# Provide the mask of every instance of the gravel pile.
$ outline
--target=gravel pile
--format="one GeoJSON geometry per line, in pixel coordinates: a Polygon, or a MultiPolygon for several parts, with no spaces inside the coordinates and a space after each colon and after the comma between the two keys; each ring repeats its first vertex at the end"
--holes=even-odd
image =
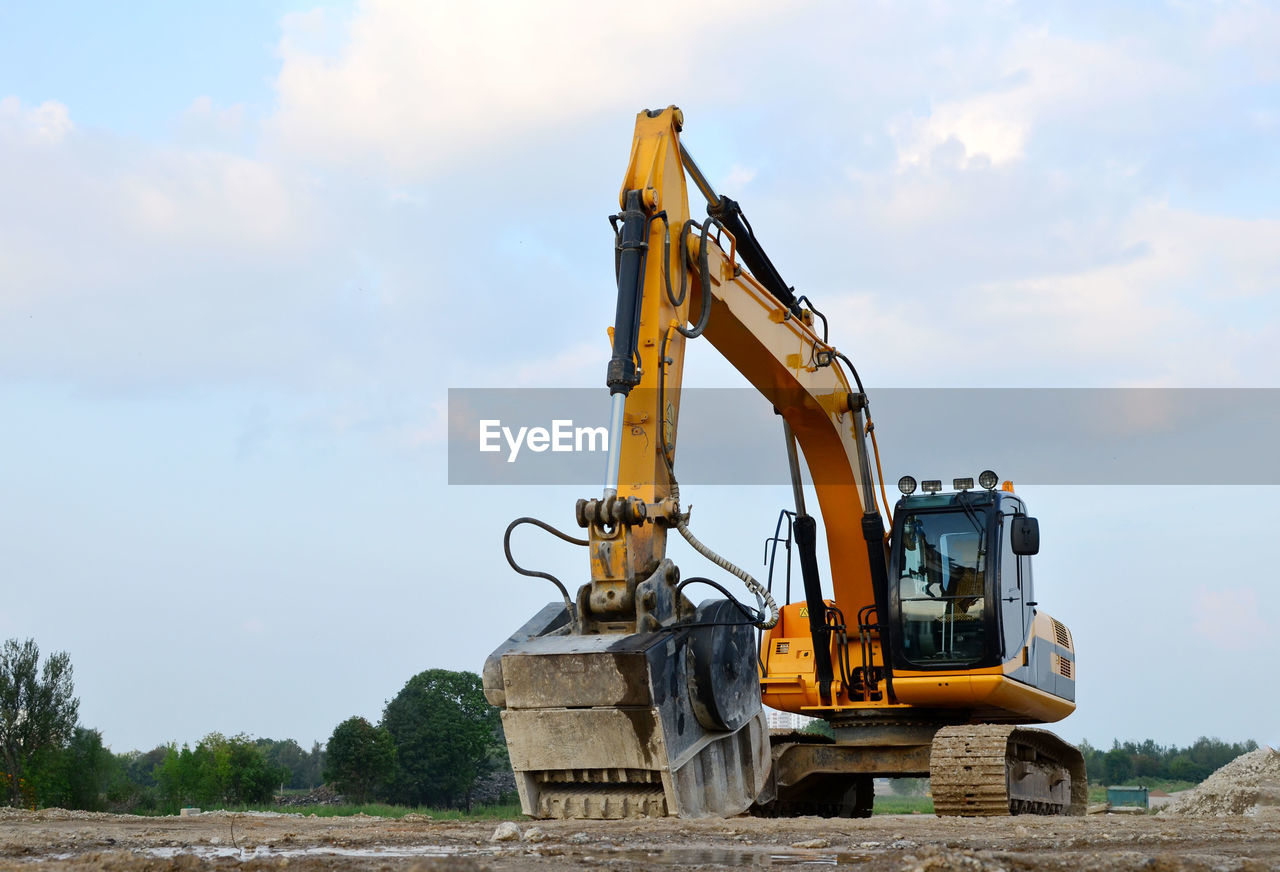
{"type": "Polygon", "coordinates": [[[96,821],[107,821],[118,817],[112,814],[103,812],[94,812],[56,808],[48,808],[37,810],[30,810],[7,807],[0,807],[0,821],[29,821],[33,820],[46,821],[64,821],[73,820],[96,821]]]}
{"type": "Polygon", "coordinates": [[[1280,792],[1280,752],[1264,747],[1238,757],[1215,772],[1195,789],[1182,796],[1160,811],[1160,815],[1211,816],[1257,814],[1260,807],[1274,805],[1280,792]]]}
{"type": "Polygon", "coordinates": [[[273,801],[278,805],[286,807],[295,806],[330,805],[338,805],[346,802],[346,797],[338,793],[330,785],[322,785],[306,794],[282,795],[275,796],[273,801]]]}

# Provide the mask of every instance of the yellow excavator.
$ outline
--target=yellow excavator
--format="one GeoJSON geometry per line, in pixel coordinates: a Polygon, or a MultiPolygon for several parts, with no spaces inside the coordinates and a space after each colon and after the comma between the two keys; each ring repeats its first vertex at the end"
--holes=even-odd
{"type": "Polygon", "coordinates": [[[517,573],[551,579],[562,592],[488,657],[483,674],[486,697],[499,708],[523,811],[536,818],[769,815],[868,816],[877,777],[929,777],[935,810],[939,815],[1083,814],[1087,793],[1083,759],[1078,750],[1047,731],[1019,725],[1061,720],[1074,710],[1075,654],[1068,628],[1036,608],[1030,559],[1039,549],[1039,527],[1009,483],[987,469],[978,479],[898,481],[901,497],[890,514],[867,396],[854,365],[831,341],[826,316],[782,280],[736,202],[715,192],[681,143],[682,112],[670,108],[639,113],[614,227],[617,304],[606,382],[612,397],[606,479],[601,496],[576,502],[580,538],[532,518],[518,518],[506,529],[506,557],[517,573]],[[763,395],[780,417],[796,505],[782,511],[772,542],[797,557],[805,598],[778,608],[768,588],[695,538],[681,504],[675,469],[685,343],[704,337],[763,395]],[[588,550],[591,579],[572,596],[554,576],[522,567],[510,552],[511,532],[529,523],[588,550]],[[710,578],[684,576],[665,553],[671,531],[751,590],[756,604],[743,603],[710,578]],[[826,721],[830,735],[769,731],[763,705],[826,721]],[[828,550],[827,580],[818,565],[816,519],[806,511],[800,456],[804,456],[819,506],[828,550]],[[708,202],[705,220],[690,216],[688,178],[708,202]],[[710,586],[724,596],[694,604],[692,585],[710,586]]]}

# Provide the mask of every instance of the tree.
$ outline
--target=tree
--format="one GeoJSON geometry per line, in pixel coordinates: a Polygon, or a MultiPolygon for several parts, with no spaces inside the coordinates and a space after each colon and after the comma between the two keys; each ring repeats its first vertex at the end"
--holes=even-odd
{"type": "Polygon", "coordinates": [[[287,771],[288,775],[284,779],[286,787],[293,789],[316,786],[310,779],[311,762],[307,752],[293,739],[277,740],[262,738],[256,740],[256,744],[263,752],[268,762],[272,765],[287,771]]]}
{"type": "Polygon", "coordinates": [[[156,771],[168,755],[171,749],[165,745],[161,745],[147,752],[132,751],[121,756],[127,768],[126,773],[130,781],[145,789],[157,786],[156,771]]]}
{"type": "Polygon", "coordinates": [[[348,795],[358,803],[365,803],[382,790],[394,772],[396,758],[394,741],[386,729],[374,726],[362,717],[353,716],[337,726],[328,742],[323,777],[340,792],[348,795]]]}
{"type": "Polygon", "coordinates": [[[1206,766],[1196,763],[1188,753],[1179,753],[1169,761],[1168,770],[1170,777],[1178,781],[1201,782],[1213,771],[1206,766]]]}
{"type": "Polygon", "coordinates": [[[816,718],[803,726],[800,731],[805,734],[825,736],[830,739],[834,739],[834,734],[829,721],[820,718],[816,718]]]}
{"type": "Polygon", "coordinates": [[[239,735],[228,738],[218,733],[211,733],[202,739],[194,750],[185,744],[180,750],[171,745],[163,762],[154,771],[162,804],[171,811],[185,804],[207,806],[261,803],[270,799],[276,786],[287,776],[286,771],[269,763],[262,751],[248,736],[239,735]]]}
{"type": "Polygon", "coordinates": [[[395,742],[396,768],[391,791],[397,801],[415,805],[470,805],[472,791],[478,778],[485,773],[490,750],[497,741],[500,714],[485,700],[480,676],[473,673],[433,669],[415,675],[385,708],[382,723],[395,742]]]}
{"type": "Polygon", "coordinates": [[[326,753],[320,742],[314,741],[308,757],[307,780],[307,786],[313,788],[325,782],[323,776],[326,753]]]}
{"type": "Polygon", "coordinates": [[[242,734],[228,739],[225,748],[227,774],[225,792],[226,802],[234,804],[265,803],[271,800],[277,787],[288,778],[288,770],[270,763],[260,748],[242,734]]]}
{"type": "Polygon", "coordinates": [[[1111,750],[1104,752],[1084,741],[1079,746],[1085,760],[1090,781],[1114,785],[1134,780],[1140,783],[1149,779],[1181,781],[1194,783],[1202,781],[1214,771],[1239,756],[1258,748],[1254,740],[1229,744],[1217,738],[1200,737],[1194,744],[1186,748],[1160,745],[1150,738],[1140,743],[1115,741],[1111,750]]]}
{"type": "Polygon", "coordinates": [[[39,650],[33,638],[21,643],[11,638],[0,649],[0,754],[8,780],[9,804],[23,805],[23,788],[26,772],[35,756],[44,751],[61,747],[70,739],[77,722],[79,701],[74,695],[70,657],[64,652],[53,653],[39,668],[39,650]]]}
{"type": "Polygon", "coordinates": [[[1106,753],[1104,760],[1105,783],[1112,786],[1124,784],[1132,776],[1132,764],[1131,759],[1125,751],[1117,746],[1110,751],[1106,753]]]}
{"type": "Polygon", "coordinates": [[[126,778],[123,764],[103,745],[101,733],[97,730],[77,726],[65,746],[47,749],[36,755],[31,764],[29,781],[33,781],[40,806],[93,811],[105,811],[112,792],[119,790],[126,778]]]}

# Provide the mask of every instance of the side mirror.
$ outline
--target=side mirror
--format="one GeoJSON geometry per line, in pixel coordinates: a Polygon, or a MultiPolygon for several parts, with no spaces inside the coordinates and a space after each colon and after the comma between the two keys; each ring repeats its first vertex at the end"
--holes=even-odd
{"type": "Polygon", "coordinates": [[[1023,515],[1013,516],[1010,522],[1010,532],[1012,549],[1015,555],[1033,555],[1039,552],[1039,532],[1037,519],[1023,515]]]}

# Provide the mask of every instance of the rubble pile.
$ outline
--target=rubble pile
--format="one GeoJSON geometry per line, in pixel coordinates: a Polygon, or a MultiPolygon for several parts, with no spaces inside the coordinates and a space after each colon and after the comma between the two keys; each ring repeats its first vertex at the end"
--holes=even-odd
{"type": "Polygon", "coordinates": [[[279,806],[287,807],[298,806],[337,805],[344,804],[348,798],[336,792],[332,786],[326,784],[312,790],[308,794],[278,795],[274,797],[274,803],[279,806]]]}
{"type": "Polygon", "coordinates": [[[1188,792],[1160,811],[1160,815],[1213,816],[1255,814],[1260,807],[1274,805],[1280,789],[1280,752],[1264,747],[1238,757],[1215,772],[1195,789],[1188,792]]]}
{"type": "Polygon", "coordinates": [[[479,778],[472,790],[472,802],[481,805],[494,805],[515,800],[516,792],[516,786],[514,774],[509,767],[502,767],[479,778]]]}

